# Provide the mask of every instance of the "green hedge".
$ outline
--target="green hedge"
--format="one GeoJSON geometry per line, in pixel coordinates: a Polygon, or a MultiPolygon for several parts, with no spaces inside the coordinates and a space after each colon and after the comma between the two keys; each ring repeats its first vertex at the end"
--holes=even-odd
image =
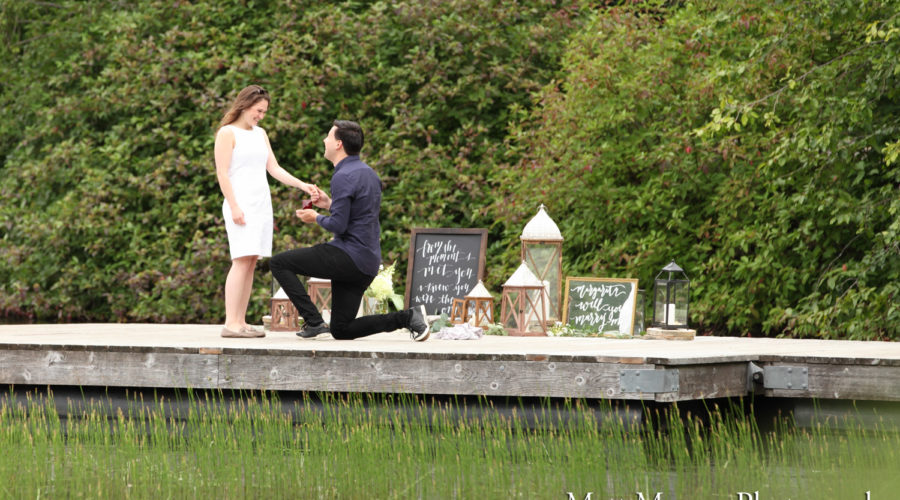
{"type": "MultiPolygon", "coordinates": [[[[502,194],[490,209],[510,221],[519,220],[539,189],[567,236],[568,274],[639,277],[645,287],[671,258],[677,261],[692,279],[692,321],[702,331],[734,334],[866,339],[900,338],[899,170],[889,162],[900,135],[900,24],[896,2],[782,2],[748,1],[695,1],[668,12],[664,20],[636,9],[614,9],[596,16],[571,42],[563,60],[567,77],[546,87],[536,101],[540,108],[511,127],[512,167],[496,183],[502,194]]],[[[518,224],[508,224],[507,238],[511,238],[518,224]]]]}
{"type": "MultiPolygon", "coordinates": [[[[222,286],[229,263],[211,144],[218,119],[238,89],[253,82],[265,86],[275,98],[264,123],[280,163],[295,174],[327,187],[332,167],[322,157],[321,139],[333,118],[359,119],[368,133],[364,156],[386,182],[382,217],[384,258],[404,269],[411,227],[490,227],[487,285],[496,293],[518,261],[518,234],[542,202],[563,230],[566,274],[639,278],[645,289],[662,265],[675,258],[693,280],[692,320],[702,333],[867,338],[899,338],[900,176],[894,163],[900,150],[898,7],[893,2],[712,0],[681,3],[627,2],[627,7],[608,7],[579,2],[462,0],[446,2],[180,2],[146,1],[127,6],[116,1],[35,3],[0,0],[0,98],[9,119],[0,122],[0,316],[10,320],[219,322],[223,316],[222,286]]],[[[273,182],[277,251],[326,240],[326,232],[296,223],[291,214],[299,194],[273,182]]],[[[259,266],[249,317],[264,313],[271,281],[264,260],[259,266]]]]}
{"type": "MultiPolygon", "coordinates": [[[[2,53],[3,103],[11,118],[0,125],[3,206],[0,210],[0,314],[12,320],[219,322],[223,315],[223,284],[229,261],[212,155],[215,126],[237,90],[250,83],[261,83],[274,97],[264,124],[282,166],[327,188],[333,166],[322,158],[322,139],[334,118],[358,119],[368,133],[364,156],[386,182],[383,210],[383,256],[404,270],[410,227],[480,226],[492,217],[484,210],[492,195],[487,185],[514,109],[530,107],[530,97],[558,72],[565,39],[578,28],[585,8],[548,1],[346,2],[337,5],[317,2],[188,2],[150,1],[127,6],[116,1],[41,3],[2,1],[6,53],[2,53]]],[[[328,233],[299,224],[292,216],[299,194],[273,182],[276,223],[275,252],[326,240],[328,233]]],[[[249,317],[259,317],[265,310],[271,281],[265,261],[260,264],[249,317]]]]}

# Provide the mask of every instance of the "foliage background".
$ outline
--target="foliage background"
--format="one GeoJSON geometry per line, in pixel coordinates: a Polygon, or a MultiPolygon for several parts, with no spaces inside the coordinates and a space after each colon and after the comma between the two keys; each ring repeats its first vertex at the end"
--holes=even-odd
{"type": "MultiPolygon", "coordinates": [[[[517,264],[520,230],[543,202],[564,233],[564,273],[582,276],[637,277],[647,290],[659,269],[674,258],[692,278],[692,323],[703,333],[864,339],[899,337],[900,173],[895,165],[900,148],[900,21],[896,2],[735,0],[682,2],[449,1],[320,3],[299,1],[196,2],[48,2],[0,0],[0,99],[8,118],[0,123],[0,314],[6,321],[124,321],[221,322],[222,286],[229,263],[211,152],[215,126],[236,92],[249,83],[263,84],[275,98],[264,123],[280,163],[300,177],[327,187],[332,166],[321,157],[321,139],[334,117],[358,119],[368,132],[364,156],[386,183],[382,213],[384,259],[404,269],[411,227],[489,227],[487,285],[495,294],[517,264]]],[[[299,194],[273,182],[277,251],[326,240],[329,235],[291,219],[299,194]]],[[[259,265],[250,318],[264,314],[271,282],[265,260],[259,265]]]]}

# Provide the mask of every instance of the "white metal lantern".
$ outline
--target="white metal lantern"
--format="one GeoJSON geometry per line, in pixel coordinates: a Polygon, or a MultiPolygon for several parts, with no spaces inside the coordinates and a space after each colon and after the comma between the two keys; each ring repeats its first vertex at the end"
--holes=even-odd
{"type": "Polygon", "coordinates": [[[509,335],[528,336],[539,336],[547,334],[547,315],[549,303],[545,286],[529,269],[524,260],[517,270],[502,286],[501,322],[509,335]]]}
{"type": "Polygon", "coordinates": [[[563,238],[556,224],[545,211],[545,206],[541,204],[537,213],[526,225],[520,238],[522,243],[521,258],[539,281],[548,282],[548,299],[549,303],[546,321],[551,322],[559,320],[562,315],[561,287],[562,283],[562,246],[563,238]]]}
{"type": "Polygon", "coordinates": [[[672,261],[657,275],[654,281],[654,304],[652,326],[656,328],[671,329],[686,329],[688,325],[689,301],[689,291],[690,281],[681,267],[672,261]]]}

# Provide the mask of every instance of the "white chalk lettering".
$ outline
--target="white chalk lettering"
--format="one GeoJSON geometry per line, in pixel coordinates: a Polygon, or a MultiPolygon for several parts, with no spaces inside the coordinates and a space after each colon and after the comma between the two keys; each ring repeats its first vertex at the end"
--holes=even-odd
{"type": "Polygon", "coordinates": [[[593,300],[607,296],[614,297],[618,297],[628,292],[625,285],[619,284],[584,284],[575,286],[572,290],[581,299],[588,295],[593,300]]]}
{"type": "Polygon", "coordinates": [[[424,279],[423,283],[415,287],[412,292],[418,302],[437,309],[441,312],[449,312],[454,298],[462,297],[469,292],[477,281],[477,269],[470,267],[472,262],[477,262],[477,256],[470,251],[461,249],[458,243],[445,239],[424,238],[417,241],[415,275],[424,279]]]}

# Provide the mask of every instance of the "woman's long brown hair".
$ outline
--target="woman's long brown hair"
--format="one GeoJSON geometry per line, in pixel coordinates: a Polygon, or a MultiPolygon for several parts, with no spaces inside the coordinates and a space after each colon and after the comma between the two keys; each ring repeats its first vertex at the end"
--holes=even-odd
{"type": "Polygon", "coordinates": [[[241,90],[230,108],[225,114],[221,120],[219,128],[223,126],[228,125],[236,121],[240,116],[243,111],[251,107],[261,100],[265,100],[271,102],[268,92],[259,85],[250,85],[241,90]]]}

